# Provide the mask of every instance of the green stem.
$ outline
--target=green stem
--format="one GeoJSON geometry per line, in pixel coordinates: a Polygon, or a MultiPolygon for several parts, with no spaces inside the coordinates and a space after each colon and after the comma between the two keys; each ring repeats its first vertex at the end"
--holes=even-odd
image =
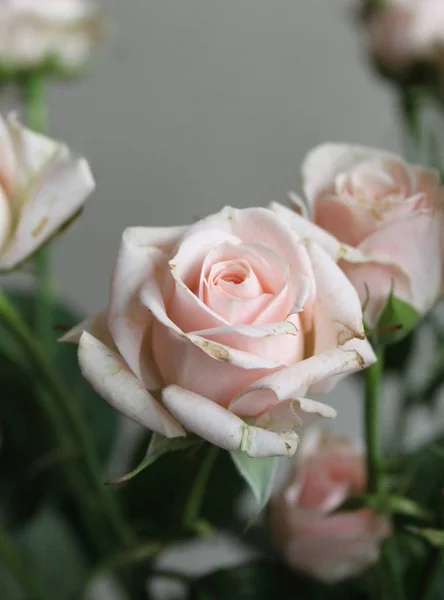
{"type": "MultiPolygon", "coordinates": [[[[85,425],[74,398],[71,398],[69,393],[53,368],[38,342],[34,338],[26,325],[6,297],[0,293],[0,322],[13,336],[23,350],[31,366],[50,396],[57,402],[56,406],[47,400],[47,411],[50,415],[55,428],[60,431],[61,420],[57,407],[61,407],[66,415],[78,444],[81,449],[87,473],[101,503],[103,511],[108,518],[119,541],[124,545],[129,545],[132,540],[132,534],[127,527],[109,490],[104,484],[100,462],[98,458],[88,430],[85,425]]],[[[42,394],[43,399],[46,394],[42,394]]]]}
{"type": "Polygon", "coordinates": [[[377,494],[382,491],[383,476],[382,471],[382,463],[380,453],[379,426],[379,396],[381,377],[383,370],[383,350],[376,351],[378,361],[366,370],[365,377],[365,400],[364,423],[366,446],[367,474],[367,484],[369,493],[377,494]]]}
{"type": "MultiPolygon", "coordinates": [[[[47,348],[51,347],[53,328],[52,316],[53,300],[53,285],[50,250],[47,244],[38,251],[34,259],[37,283],[35,310],[35,326],[38,337],[47,348]]],[[[22,78],[22,92],[27,110],[27,122],[29,127],[37,133],[44,133],[47,128],[47,115],[45,97],[44,81],[42,75],[35,73],[31,73],[22,78]]]]}
{"type": "Polygon", "coordinates": [[[10,540],[6,532],[0,526],[0,556],[2,560],[26,592],[29,597],[35,600],[51,600],[50,594],[46,592],[44,586],[34,574],[30,570],[28,566],[24,564],[20,555],[10,540]]]}
{"type": "Polygon", "coordinates": [[[207,483],[213,466],[218,453],[219,447],[210,445],[208,449],[205,457],[202,463],[185,507],[183,521],[185,528],[198,528],[199,516],[207,483]]]}

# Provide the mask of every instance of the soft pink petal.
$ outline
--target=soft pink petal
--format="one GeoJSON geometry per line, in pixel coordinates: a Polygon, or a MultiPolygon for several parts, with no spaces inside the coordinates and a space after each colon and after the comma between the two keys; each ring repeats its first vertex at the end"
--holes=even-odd
{"type": "Polygon", "coordinates": [[[314,355],[343,345],[349,340],[355,338],[364,339],[365,337],[360,299],[354,287],[331,257],[319,246],[314,243],[309,243],[308,250],[317,284],[317,293],[314,311],[314,355]]]}
{"type": "Polygon", "coordinates": [[[375,233],[364,241],[360,246],[364,252],[369,252],[379,257],[382,261],[390,259],[393,264],[398,265],[409,278],[413,305],[421,312],[428,311],[435,302],[440,292],[442,284],[442,272],[441,240],[444,223],[441,210],[425,210],[414,213],[403,219],[389,223],[385,228],[375,233]]]}
{"type": "Polygon", "coordinates": [[[365,366],[364,360],[357,351],[337,348],[322,354],[313,356],[294,365],[280,370],[253,383],[239,394],[231,403],[229,407],[235,414],[256,416],[283,400],[295,399],[305,396],[307,392],[313,389],[315,385],[336,375],[340,375],[357,371],[365,366]]]}
{"type": "Polygon", "coordinates": [[[13,193],[17,166],[16,158],[8,124],[0,115],[0,186],[6,191],[7,195],[13,193]]]}
{"type": "MultiPolygon", "coordinates": [[[[310,219],[310,212],[306,202],[293,192],[288,192],[288,199],[291,205],[293,211],[297,213],[302,217],[306,219],[310,219]]],[[[271,203],[274,205],[279,203],[271,203]]]]}
{"type": "Polygon", "coordinates": [[[330,143],[315,147],[306,157],[302,166],[302,175],[304,191],[310,207],[313,209],[316,202],[321,196],[331,193],[334,189],[335,180],[338,175],[352,168],[365,161],[382,160],[394,160],[399,161],[399,157],[391,153],[381,150],[373,148],[355,145],[330,143]]]}
{"type": "Polygon", "coordinates": [[[315,206],[313,218],[317,225],[331,234],[341,243],[353,247],[357,246],[366,237],[378,229],[380,223],[375,216],[373,212],[362,206],[346,203],[342,199],[337,196],[331,195],[327,195],[318,199],[315,206]]]}
{"type": "Polygon", "coordinates": [[[412,297],[409,277],[398,267],[392,265],[382,264],[371,262],[358,264],[345,261],[340,261],[340,265],[344,273],[354,286],[358,293],[362,304],[365,308],[364,313],[365,322],[372,327],[376,326],[380,314],[386,303],[392,289],[393,289],[396,296],[408,302],[412,303],[412,297]]]}
{"type": "Polygon", "coordinates": [[[226,405],[245,386],[282,365],[276,360],[268,359],[217,343],[195,334],[186,334],[168,317],[158,286],[149,282],[142,288],[141,299],[145,306],[153,313],[155,320],[152,336],[152,345],[156,363],[166,384],[177,383],[183,387],[209,397],[216,402],[226,405]],[[214,386],[214,381],[218,381],[218,385],[214,386]]]}
{"type": "Polygon", "coordinates": [[[80,338],[78,354],[80,367],[83,375],[90,383],[95,390],[117,410],[134,421],[155,432],[170,438],[186,435],[182,428],[166,410],[154,398],[143,386],[141,382],[133,375],[119,355],[85,331],[80,338]]]}
{"type": "Polygon", "coordinates": [[[12,268],[23,261],[31,255],[66,223],[77,214],[95,187],[95,183],[88,164],[85,160],[73,160],[59,155],[48,165],[36,184],[29,190],[21,208],[15,207],[19,212],[18,224],[9,242],[0,257],[0,268],[7,269],[12,268]]]}
{"type": "Polygon", "coordinates": [[[376,356],[372,347],[368,339],[364,339],[352,338],[342,346],[342,350],[348,353],[354,353],[358,360],[357,368],[350,371],[347,368],[344,372],[332,373],[331,375],[316,381],[310,386],[310,393],[315,395],[328,393],[346,376],[350,373],[367,367],[376,362],[376,356]]]}
{"type": "Polygon", "coordinates": [[[369,513],[365,511],[357,511],[353,513],[343,513],[320,520],[302,530],[299,535],[294,535],[289,541],[285,551],[288,560],[292,566],[322,580],[331,583],[357,575],[377,562],[380,554],[380,546],[383,539],[389,535],[389,527],[386,519],[369,513]]]}
{"type": "Polygon", "coordinates": [[[358,250],[352,247],[342,243],[332,235],[311,221],[304,218],[292,210],[278,203],[274,202],[270,204],[270,209],[274,211],[279,217],[285,221],[304,242],[311,241],[315,242],[319,245],[336,261],[343,257],[352,262],[361,262],[368,259],[358,250]]]}
{"type": "Polygon", "coordinates": [[[10,137],[13,145],[15,157],[15,177],[20,185],[26,187],[52,162],[57,155],[66,160],[70,154],[69,149],[64,145],[50,138],[35,132],[21,125],[14,112],[7,117],[7,125],[10,137]]]}
{"type": "Polygon", "coordinates": [[[58,341],[78,344],[83,333],[86,332],[90,334],[97,339],[110,348],[114,349],[115,347],[114,341],[110,333],[108,325],[108,317],[106,312],[100,312],[102,313],[97,313],[77,325],[61,337],[58,341]]]}
{"type": "Polygon", "coordinates": [[[305,337],[303,332],[298,314],[292,314],[284,321],[276,323],[268,323],[261,325],[254,324],[250,325],[231,326],[206,330],[194,333],[209,340],[218,342],[227,346],[251,353],[272,361],[278,355],[282,364],[289,365],[303,359],[305,337]]]}
{"type": "Polygon", "coordinates": [[[304,398],[297,398],[295,399],[282,401],[259,415],[254,421],[254,425],[265,428],[279,433],[287,431],[304,430],[320,419],[326,418],[331,419],[336,417],[337,413],[332,407],[310,399],[304,398]]]}
{"type": "Polygon", "coordinates": [[[160,381],[153,360],[150,346],[145,341],[151,329],[152,323],[152,316],[150,312],[141,302],[139,297],[141,287],[147,279],[151,280],[153,285],[157,285],[156,270],[159,266],[167,264],[168,258],[160,248],[169,249],[181,235],[181,228],[154,229],[148,228],[127,228],[123,234],[116,267],[114,272],[111,288],[108,316],[109,326],[116,345],[128,365],[138,378],[143,381],[148,389],[155,389],[160,387],[160,381]]]}
{"type": "Polygon", "coordinates": [[[298,439],[294,433],[279,434],[246,424],[243,420],[228,411],[207,398],[174,385],[172,385],[163,390],[163,400],[166,407],[186,429],[211,443],[230,451],[241,450],[251,457],[292,456],[296,451],[298,439]]]}

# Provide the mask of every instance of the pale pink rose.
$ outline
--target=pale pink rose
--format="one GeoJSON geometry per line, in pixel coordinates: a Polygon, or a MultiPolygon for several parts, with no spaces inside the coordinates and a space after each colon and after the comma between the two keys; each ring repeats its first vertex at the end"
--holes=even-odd
{"type": "Polygon", "coordinates": [[[315,244],[303,245],[297,235],[270,210],[258,208],[239,210],[227,207],[220,212],[190,226],[165,228],[137,227],[125,230],[112,283],[108,310],[76,328],[67,338],[79,342],[79,361],[83,374],[100,394],[125,415],[158,433],[168,437],[185,436],[187,431],[228,450],[242,449],[250,456],[293,455],[298,439],[297,431],[319,417],[334,417],[334,409],[307,398],[309,394],[325,392],[342,376],[366,366],[376,359],[364,335],[360,302],[355,290],[331,258],[315,244]]]}
{"type": "Polygon", "coordinates": [[[336,260],[357,289],[362,302],[366,304],[365,319],[372,326],[377,320],[393,287],[394,294],[414,307],[421,314],[432,307],[442,290],[443,278],[443,254],[442,250],[444,189],[440,185],[438,172],[418,165],[411,165],[395,155],[381,150],[344,144],[327,144],[318,147],[308,154],[302,168],[304,189],[309,207],[309,215],[305,218],[277,204],[271,206],[288,222],[300,236],[315,239],[336,260]]]}
{"type": "Polygon", "coordinates": [[[382,7],[373,13],[367,24],[367,31],[370,48],[374,56],[381,66],[393,72],[401,73],[417,63],[436,63],[436,67],[444,54],[444,5],[442,0],[387,0],[382,7]]]}
{"type": "Polygon", "coordinates": [[[295,465],[285,486],[272,503],[270,517],[277,545],[291,566],[314,577],[331,583],[357,575],[376,562],[379,557],[381,542],[391,533],[388,519],[365,509],[335,512],[352,495],[365,493],[366,480],[363,454],[349,440],[316,431],[308,435],[303,441],[298,452],[295,465]]]}
{"type": "Polygon", "coordinates": [[[0,0],[0,63],[9,69],[25,70],[39,67],[49,62],[62,69],[75,69],[85,65],[93,48],[102,35],[103,19],[96,4],[89,0],[0,0]]]}
{"type": "Polygon", "coordinates": [[[27,259],[74,217],[80,210],[88,197],[96,186],[88,164],[84,159],[74,159],[67,147],[53,140],[26,129],[11,115],[5,122],[0,115],[0,270],[12,269],[27,259]]]}

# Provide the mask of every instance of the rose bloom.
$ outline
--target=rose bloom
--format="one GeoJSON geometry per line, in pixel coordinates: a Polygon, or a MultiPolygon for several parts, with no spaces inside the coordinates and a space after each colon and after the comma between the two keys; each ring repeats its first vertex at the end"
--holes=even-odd
{"type": "Polygon", "coordinates": [[[228,450],[242,449],[250,456],[293,455],[298,439],[297,430],[319,417],[334,417],[334,410],[305,396],[328,391],[342,375],[364,368],[376,359],[364,335],[361,307],[355,290],[328,254],[315,244],[302,244],[298,236],[270,210],[259,208],[240,210],[227,208],[190,226],[161,228],[143,227],[128,228],[124,233],[111,287],[111,295],[107,311],[94,317],[74,330],[66,339],[79,341],[79,362],[84,375],[101,395],[124,414],[152,430],[167,437],[185,436],[188,431],[228,450]]]}
{"type": "Polygon", "coordinates": [[[442,0],[387,0],[382,7],[373,12],[366,26],[370,49],[378,63],[385,69],[396,74],[401,74],[417,63],[438,66],[442,63],[444,56],[444,6],[442,0]]]}
{"type": "MultiPolygon", "coordinates": [[[[309,210],[304,216],[275,203],[271,207],[286,220],[299,235],[316,239],[339,264],[356,288],[366,308],[364,318],[370,324],[375,325],[393,287],[394,294],[414,307],[421,314],[432,307],[442,290],[443,254],[442,250],[444,189],[440,186],[438,172],[418,165],[411,165],[395,155],[381,150],[344,144],[327,144],[318,147],[309,153],[302,166],[303,184],[309,210]]],[[[299,213],[305,210],[300,200],[293,195],[294,206],[299,213]]]]}
{"type": "Polygon", "coordinates": [[[0,0],[0,64],[8,69],[19,70],[32,69],[50,63],[60,68],[69,70],[79,68],[86,63],[93,48],[102,35],[103,20],[95,3],[85,0],[0,0]]]}
{"type": "Polygon", "coordinates": [[[88,164],[84,159],[74,159],[67,147],[51,139],[33,132],[21,126],[14,116],[10,116],[6,122],[0,115],[0,270],[12,269],[27,259],[64,226],[80,211],[88,196],[95,189],[95,183],[88,164]]]}
{"type": "Polygon", "coordinates": [[[351,495],[363,493],[366,489],[364,457],[349,440],[312,430],[304,439],[298,451],[295,465],[285,486],[271,504],[270,519],[277,545],[291,566],[311,576],[331,583],[357,575],[375,563],[379,557],[381,543],[390,534],[390,524],[386,517],[380,516],[367,509],[351,510],[335,512],[351,495]]]}

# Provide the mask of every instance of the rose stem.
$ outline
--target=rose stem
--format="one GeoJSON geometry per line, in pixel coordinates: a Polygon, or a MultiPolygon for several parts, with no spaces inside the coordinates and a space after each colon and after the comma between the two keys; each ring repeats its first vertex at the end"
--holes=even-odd
{"type": "Polygon", "coordinates": [[[382,490],[382,475],[379,436],[379,393],[381,376],[383,371],[383,352],[380,350],[376,352],[377,356],[377,362],[366,370],[365,375],[365,404],[364,423],[366,446],[367,476],[367,487],[370,494],[379,494],[382,490]]]}
{"type": "Polygon", "coordinates": [[[186,529],[194,529],[198,528],[198,524],[199,516],[207,483],[213,466],[219,450],[217,446],[210,445],[208,449],[201,465],[184,510],[183,523],[186,529]]]}
{"type": "Polygon", "coordinates": [[[50,594],[45,590],[43,585],[34,573],[29,570],[28,565],[24,564],[18,552],[9,538],[6,532],[0,526],[0,556],[11,572],[20,583],[22,587],[30,596],[36,600],[51,600],[50,594]]]}
{"type": "MultiPolygon", "coordinates": [[[[47,352],[50,351],[53,331],[52,323],[53,295],[53,283],[50,250],[47,243],[39,249],[35,256],[34,261],[37,283],[35,306],[35,326],[38,337],[46,347],[47,352]]],[[[47,115],[45,97],[44,81],[41,74],[34,72],[26,75],[22,80],[22,92],[27,111],[27,125],[34,131],[38,133],[44,133],[47,128],[47,115]]]]}
{"type": "MultiPolygon", "coordinates": [[[[383,484],[383,474],[379,433],[379,397],[381,380],[384,366],[384,354],[382,349],[376,350],[377,362],[365,371],[365,400],[364,423],[366,446],[367,480],[367,489],[370,494],[379,495],[384,491],[383,484]]],[[[389,597],[400,600],[405,597],[401,585],[401,580],[398,576],[398,560],[393,548],[389,542],[386,546],[384,559],[382,564],[383,572],[383,583],[389,587],[389,597]]]]}
{"type": "MultiPolygon", "coordinates": [[[[110,491],[104,484],[100,462],[98,458],[89,432],[78,409],[77,403],[70,396],[63,383],[52,366],[51,362],[42,350],[41,345],[33,336],[29,329],[4,294],[0,293],[0,322],[13,336],[23,350],[32,369],[48,392],[57,403],[55,410],[58,414],[58,405],[62,408],[71,425],[74,436],[82,451],[85,467],[99,499],[104,513],[107,517],[120,543],[127,545],[131,542],[133,537],[131,532],[128,528],[110,491]]],[[[55,426],[59,423],[54,413],[52,417],[55,426]]],[[[52,404],[47,407],[49,411],[54,412],[52,404]]]]}

